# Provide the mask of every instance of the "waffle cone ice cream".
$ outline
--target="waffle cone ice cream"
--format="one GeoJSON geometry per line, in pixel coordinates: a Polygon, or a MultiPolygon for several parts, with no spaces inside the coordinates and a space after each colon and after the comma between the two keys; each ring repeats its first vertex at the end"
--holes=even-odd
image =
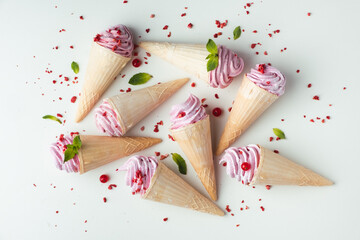
{"type": "Polygon", "coordinates": [[[165,60],[180,68],[202,80],[209,84],[209,74],[207,71],[207,62],[206,57],[210,54],[207,50],[205,45],[199,44],[179,44],[164,42],[142,42],[138,45],[143,48],[150,53],[160,57],[165,60]]]}
{"type": "Polygon", "coordinates": [[[219,155],[233,143],[270,105],[278,99],[278,96],[263,89],[258,86],[250,80],[245,75],[237,94],[236,98],[223,132],[215,155],[219,155]]]}
{"type": "Polygon", "coordinates": [[[202,195],[186,182],[163,164],[160,162],[151,180],[150,185],[143,197],[145,199],[173,205],[216,215],[223,216],[224,212],[219,208],[210,200],[202,195]]]}
{"type": "Polygon", "coordinates": [[[184,78],[158,84],[142,89],[127,93],[120,94],[107,99],[106,100],[112,107],[116,113],[119,121],[122,132],[123,135],[131,128],[144,118],[181,88],[189,80],[188,78],[184,78]]]}
{"type": "Polygon", "coordinates": [[[304,167],[297,164],[278,154],[277,154],[270,150],[260,146],[260,160],[258,168],[254,175],[250,185],[263,185],[267,184],[272,185],[288,185],[311,186],[324,186],[331,185],[334,183],[329,180],[323,177],[304,167]]]}
{"type": "Polygon", "coordinates": [[[80,162],[80,168],[79,172],[82,174],[93,169],[97,168],[101,166],[145,149],[150,147],[156,144],[161,142],[162,140],[157,138],[139,137],[115,137],[101,136],[85,135],[81,135],[80,137],[82,145],[78,153],[79,158],[80,162]]]}
{"type": "Polygon", "coordinates": [[[91,47],[90,56],[85,76],[84,83],[78,105],[75,121],[80,122],[90,111],[98,101],[102,95],[105,91],[116,78],[124,67],[128,62],[132,58],[124,57],[119,54],[115,53],[109,49],[101,46],[97,43],[93,42],[91,47]]]}
{"type": "Polygon", "coordinates": [[[200,120],[196,123],[190,124],[180,128],[170,130],[172,135],[175,140],[180,146],[183,151],[191,163],[195,170],[202,183],[212,199],[217,200],[216,182],[213,161],[213,157],[211,139],[210,122],[209,115],[204,119],[200,120]]]}

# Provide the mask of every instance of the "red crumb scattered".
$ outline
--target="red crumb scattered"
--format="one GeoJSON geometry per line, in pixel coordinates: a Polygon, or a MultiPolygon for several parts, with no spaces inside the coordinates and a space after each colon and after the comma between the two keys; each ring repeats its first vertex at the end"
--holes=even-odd
{"type": "Polygon", "coordinates": [[[314,119],[310,119],[310,122],[314,122],[314,119]]]}
{"type": "Polygon", "coordinates": [[[163,30],[167,30],[168,29],[168,25],[165,25],[163,28],[163,30]]]}
{"type": "Polygon", "coordinates": [[[221,165],[224,167],[228,166],[227,165],[227,162],[225,162],[221,165]]]}
{"type": "Polygon", "coordinates": [[[234,216],[233,212],[232,214],[231,212],[231,216],[234,216]]]}
{"type": "Polygon", "coordinates": [[[194,81],[192,84],[191,82],[191,87],[195,87],[196,85],[196,83],[194,81]]]}
{"type": "Polygon", "coordinates": [[[33,184],[34,187],[37,187],[36,184],[33,184]]]}
{"type": "Polygon", "coordinates": [[[167,216],[166,218],[163,218],[164,223],[165,222],[168,221],[168,220],[167,216]]]}
{"type": "Polygon", "coordinates": [[[257,33],[257,30],[254,30],[253,33],[257,33]]]}
{"type": "Polygon", "coordinates": [[[228,111],[231,112],[232,108],[231,106],[230,108],[229,106],[228,111]]]}
{"type": "Polygon", "coordinates": [[[226,205],[226,208],[225,208],[227,212],[231,212],[231,208],[230,210],[229,205],[226,205]]]}
{"type": "Polygon", "coordinates": [[[243,211],[243,208],[241,206],[240,211],[243,211]]]}
{"type": "Polygon", "coordinates": [[[201,101],[201,103],[204,103],[206,100],[206,98],[202,98],[201,101]]]}
{"type": "Polygon", "coordinates": [[[274,140],[273,139],[275,138],[271,137],[269,139],[270,142],[274,140]]]}
{"type": "Polygon", "coordinates": [[[320,122],[325,123],[325,119],[321,119],[323,120],[320,122]]]}
{"type": "Polygon", "coordinates": [[[265,50],[264,55],[268,55],[267,50],[266,52],[265,50]]]}
{"type": "Polygon", "coordinates": [[[215,20],[215,25],[216,23],[217,28],[225,28],[223,27],[227,26],[228,20],[224,20],[226,21],[222,23],[218,20],[215,20]]]}
{"type": "Polygon", "coordinates": [[[108,182],[109,178],[109,176],[105,174],[101,175],[99,179],[100,181],[100,182],[104,183],[108,182]]]}
{"type": "Polygon", "coordinates": [[[175,141],[173,137],[169,134],[168,133],[168,138],[173,141],[175,141]]]}
{"type": "MultiPolygon", "coordinates": [[[[71,98],[71,102],[74,103],[76,102],[77,98],[78,97],[74,96],[71,98]]],[[[60,100],[61,100],[61,99],[60,98],[60,100]]]]}
{"type": "Polygon", "coordinates": [[[244,200],[242,200],[241,203],[244,203],[244,200]]]}
{"type": "Polygon", "coordinates": [[[311,13],[309,12],[308,11],[307,16],[311,16],[311,13]]]}
{"type": "Polygon", "coordinates": [[[296,70],[296,73],[299,73],[300,71],[301,70],[296,70]]]}
{"type": "Polygon", "coordinates": [[[241,224],[237,224],[236,227],[239,227],[240,225],[241,224]]]}
{"type": "Polygon", "coordinates": [[[326,119],[330,120],[330,116],[326,116],[326,119]]]}
{"type": "Polygon", "coordinates": [[[203,104],[202,106],[205,108],[209,107],[208,106],[208,104],[203,104]]]}
{"type": "Polygon", "coordinates": [[[85,220],[84,223],[87,223],[87,220],[85,220]]]}
{"type": "Polygon", "coordinates": [[[162,120],[158,122],[157,121],[157,125],[159,125],[163,126],[163,121],[162,120]]]}
{"type": "Polygon", "coordinates": [[[219,98],[218,94],[215,94],[215,98],[218,99],[219,99],[219,98]]]}
{"type": "Polygon", "coordinates": [[[251,44],[251,48],[254,49],[255,48],[257,44],[256,43],[252,43],[254,44],[251,44]]]}
{"type": "Polygon", "coordinates": [[[110,184],[108,187],[109,190],[112,190],[112,188],[116,188],[118,186],[115,184],[110,184]]]}
{"type": "Polygon", "coordinates": [[[310,83],[306,86],[309,88],[313,87],[312,86],[312,84],[310,83]]]}
{"type": "Polygon", "coordinates": [[[284,119],[281,119],[281,121],[284,121],[284,119]]]}
{"type": "Polygon", "coordinates": [[[79,20],[84,20],[84,17],[82,16],[78,17],[81,19],[79,20]]]}
{"type": "Polygon", "coordinates": [[[151,18],[155,18],[155,14],[151,14],[150,17],[151,18]]]}
{"type": "Polygon", "coordinates": [[[72,49],[75,47],[72,45],[69,47],[72,49]]]}
{"type": "Polygon", "coordinates": [[[250,12],[248,11],[246,11],[247,16],[250,12]]]}
{"type": "Polygon", "coordinates": [[[222,110],[221,109],[217,107],[218,108],[214,108],[212,112],[212,113],[215,117],[219,117],[222,113],[222,110]]]}
{"type": "Polygon", "coordinates": [[[131,88],[129,88],[125,91],[127,92],[131,92],[131,88]]]}
{"type": "Polygon", "coordinates": [[[58,113],[57,112],[57,117],[63,118],[62,117],[64,116],[62,114],[58,113]]]}
{"type": "Polygon", "coordinates": [[[346,90],[346,87],[344,87],[343,90],[346,90]]]}
{"type": "Polygon", "coordinates": [[[263,206],[260,206],[260,208],[263,212],[265,210],[263,206]]]}
{"type": "Polygon", "coordinates": [[[181,16],[182,17],[186,16],[186,13],[182,13],[181,16]]]}
{"type": "Polygon", "coordinates": [[[148,28],[145,30],[147,34],[148,32],[149,34],[150,29],[148,28]]]}
{"type": "Polygon", "coordinates": [[[169,35],[168,33],[167,37],[171,37],[171,32],[169,32],[169,35]]]}
{"type": "Polygon", "coordinates": [[[186,26],[190,29],[194,28],[193,27],[193,24],[191,23],[190,23],[186,26]]]}
{"type": "Polygon", "coordinates": [[[56,211],[57,215],[59,212],[60,211],[56,211]]]}
{"type": "Polygon", "coordinates": [[[276,141],[279,141],[280,139],[280,137],[278,137],[277,136],[276,141]]]}
{"type": "Polygon", "coordinates": [[[123,1],[124,4],[129,2],[126,0],[123,1]]]}
{"type": "Polygon", "coordinates": [[[313,100],[319,100],[319,96],[315,95],[313,98],[313,100]]]}
{"type": "Polygon", "coordinates": [[[103,197],[103,202],[106,203],[107,201],[106,197],[103,197]]]}
{"type": "Polygon", "coordinates": [[[265,186],[267,190],[270,190],[271,189],[271,185],[267,185],[265,186]]]}
{"type": "Polygon", "coordinates": [[[145,129],[145,126],[143,126],[139,129],[142,131],[146,130],[145,129]]]}
{"type": "Polygon", "coordinates": [[[273,150],[275,151],[273,152],[278,154],[280,152],[277,150],[273,150]]]}
{"type": "Polygon", "coordinates": [[[132,63],[133,67],[137,68],[140,67],[141,63],[141,60],[140,60],[136,58],[132,61],[132,63]]]}
{"type": "Polygon", "coordinates": [[[156,157],[157,156],[160,156],[160,152],[155,152],[156,157]]]}
{"type": "Polygon", "coordinates": [[[169,155],[170,154],[164,154],[166,155],[161,155],[160,158],[160,160],[162,160],[166,159],[169,155]]]}
{"type": "Polygon", "coordinates": [[[155,132],[159,132],[159,130],[158,125],[155,125],[154,128],[153,132],[154,131],[155,132]]]}

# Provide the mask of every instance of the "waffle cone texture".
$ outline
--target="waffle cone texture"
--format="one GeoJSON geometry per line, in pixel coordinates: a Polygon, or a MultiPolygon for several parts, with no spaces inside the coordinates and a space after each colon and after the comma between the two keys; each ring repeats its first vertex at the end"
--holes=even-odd
{"type": "Polygon", "coordinates": [[[222,216],[225,213],[210,200],[202,195],[186,182],[163,164],[160,162],[151,180],[150,185],[143,197],[145,199],[173,205],[211,214],[222,216]]]}

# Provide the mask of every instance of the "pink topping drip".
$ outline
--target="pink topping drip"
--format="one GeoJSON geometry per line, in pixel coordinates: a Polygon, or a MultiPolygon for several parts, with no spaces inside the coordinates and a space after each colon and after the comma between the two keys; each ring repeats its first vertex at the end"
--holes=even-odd
{"type": "Polygon", "coordinates": [[[176,105],[173,106],[170,113],[170,118],[172,125],[171,124],[171,129],[177,129],[186,126],[186,125],[195,123],[203,119],[207,116],[205,109],[202,105],[200,99],[195,96],[191,94],[190,95],[188,99],[187,99],[185,103],[176,105]]]}
{"type": "Polygon", "coordinates": [[[236,178],[237,181],[241,181],[242,183],[248,185],[252,180],[254,175],[257,170],[259,164],[260,158],[260,149],[256,144],[251,144],[244,147],[234,148],[236,147],[231,147],[225,150],[225,154],[220,161],[220,164],[226,163],[226,171],[228,175],[232,178],[236,178]],[[248,169],[243,166],[249,167],[248,169]]]}
{"type": "Polygon", "coordinates": [[[121,171],[127,171],[125,177],[126,185],[131,187],[134,194],[139,193],[143,196],[150,185],[151,180],[157,168],[158,164],[158,160],[154,157],[148,157],[136,155],[130,158],[125,162],[123,166],[118,169],[121,171]]]}
{"type": "Polygon", "coordinates": [[[134,48],[133,39],[132,35],[130,31],[126,26],[122,25],[117,25],[101,33],[96,35],[94,39],[94,42],[96,42],[100,45],[109,49],[118,54],[119,54],[124,57],[131,57],[132,52],[134,48]]]}
{"type": "Polygon", "coordinates": [[[105,133],[110,136],[122,136],[122,130],[120,126],[120,123],[117,117],[116,113],[110,104],[110,103],[105,100],[104,100],[102,104],[97,108],[95,110],[95,119],[97,128],[102,132],[105,133]]]}
{"type": "Polygon", "coordinates": [[[271,93],[278,95],[276,96],[281,96],[285,91],[286,78],[285,77],[279,70],[271,66],[264,64],[257,64],[255,69],[251,69],[250,73],[247,74],[248,79],[255,83],[259,87],[264,89],[271,93]]]}
{"type": "Polygon", "coordinates": [[[60,135],[59,140],[55,143],[51,144],[50,151],[54,158],[56,167],[60,170],[64,170],[69,173],[72,172],[79,172],[79,167],[80,163],[78,155],[76,154],[73,159],[71,159],[68,161],[64,163],[64,153],[66,149],[66,145],[71,144],[73,143],[73,139],[76,135],[70,135],[66,136],[60,135]]]}
{"type": "Polygon", "coordinates": [[[242,71],[244,67],[244,60],[232,51],[225,47],[220,45],[218,48],[218,57],[219,55],[218,67],[210,72],[209,76],[210,80],[210,85],[215,88],[226,88],[232,82],[233,78],[239,75],[242,71]]]}

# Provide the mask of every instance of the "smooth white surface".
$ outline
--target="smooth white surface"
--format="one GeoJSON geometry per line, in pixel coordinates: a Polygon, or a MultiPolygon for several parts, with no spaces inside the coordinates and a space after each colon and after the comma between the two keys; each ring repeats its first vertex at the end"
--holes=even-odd
{"type": "MultiPolygon", "coordinates": [[[[357,152],[359,148],[359,89],[359,1],[257,1],[249,8],[250,14],[246,15],[243,1],[130,1],[126,5],[119,1],[20,1],[0,0],[0,101],[1,107],[0,130],[1,167],[0,174],[0,239],[206,239],[360,239],[360,197],[358,180],[360,164],[357,152]],[[224,34],[215,41],[237,51],[245,60],[245,73],[257,63],[270,62],[285,74],[288,81],[285,94],[234,144],[238,146],[253,143],[259,143],[319,173],[335,182],[334,187],[307,187],[275,186],[269,191],[260,185],[254,189],[244,186],[226,176],[224,168],[217,166],[219,205],[223,210],[228,203],[235,216],[218,217],[143,200],[131,194],[129,188],[124,185],[124,173],[114,172],[125,160],[120,160],[84,175],[67,174],[54,168],[48,147],[60,133],[86,130],[86,134],[98,134],[93,118],[93,111],[80,125],[73,122],[76,106],[69,99],[79,93],[86,67],[90,44],[94,35],[106,28],[121,22],[130,27],[135,36],[141,35],[143,40],[154,40],[196,43],[204,43],[220,30],[224,34]],[[73,60],[80,64],[79,83],[69,87],[52,84],[52,80],[59,80],[58,74],[74,78],[70,65],[73,60]],[[44,115],[62,113],[66,121],[65,126],[40,118],[44,115]],[[287,140],[268,142],[274,127],[282,129],[287,136],[287,140]],[[105,172],[118,187],[110,191],[97,178],[105,172]],[[237,41],[227,39],[238,24],[246,30],[237,41]],[[217,29],[214,23],[216,19],[230,22],[223,30],[217,29]],[[309,118],[331,116],[330,121],[311,123],[309,118]],[[280,28],[280,33],[268,38],[267,33],[280,28]],[[258,42],[263,44],[251,50],[250,44],[258,42]],[[195,24],[191,30],[186,27],[189,22],[195,24]],[[320,101],[311,100],[314,95],[319,95],[320,101]],[[51,75],[44,72],[46,68],[54,71],[51,75]],[[169,30],[163,31],[163,25],[169,25],[169,30]],[[148,17],[153,13],[157,16],[153,20],[148,17]],[[248,204],[249,210],[239,211],[248,204]],[[183,11],[187,13],[186,17],[179,17],[183,11]],[[150,34],[145,33],[145,28],[150,28],[150,34]],[[168,222],[163,222],[163,217],[169,217],[168,222]],[[79,19],[79,15],[84,15],[85,21],[79,19]],[[108,203],[103,203],[103,197],[107,197],[108,203]],[[312,88],[307,88],[307,83],[312,83],[312,88]],[[67,32],[58,33],[63,27],[67,32]],[[59,50],[53,50],[53,46],[59,46],[59,50]],[[173,36],[167,39],[170,30],[173,36]],[[286,52],[280,52],[286,46],[286,52]],[[313,13],[309,18],[307,12],[313,13]],[[264,205],[265,211],[259,209],[264,205]]],[[[184,156],[178,145],[167,138],[169,123],[169,110],[172,105],[184,101],[190,92],[207,99],[208,113],[215,107],[221,106],[225,113],[219,118],[211,117],[214,148],[216,146],[241,79],[237,77],[229,88],[222,90],[210,88],[201,81],[192,77],[191,82],[198,83],[194,89],[189,84],[129,132],[129,136],[134,135],[161,137],[164,142],[143,152],[147,156],[159,150],[162,154],[176,152],[184,156]],[[158,134],[153,132],[153,126],[160,120],[165,121],[158,134]],[[144,124],[145,132],[139,131],[144,124]],[[221,99],[214,98],[216,92],[221,99]]],[[[138,89],[155,83],[190,76],[184,72],[153,56],[147,64],[136,70],[129,64],[123,71],[126,77],[117,79],[103,97],[111,96],[128,87],[138,89]],[[126,82],[138,71],[151,73],[155,77],[145,85],[133,87],[126,82]]],[[[189,163],[188,174],[184,178],[200,191],[206,193],[189,163]]],[[[164,163],[177,172],[176,166],[169,157],[164,163]]],[[[146,54],[139,50],[140,60],[146,54]]]]}

